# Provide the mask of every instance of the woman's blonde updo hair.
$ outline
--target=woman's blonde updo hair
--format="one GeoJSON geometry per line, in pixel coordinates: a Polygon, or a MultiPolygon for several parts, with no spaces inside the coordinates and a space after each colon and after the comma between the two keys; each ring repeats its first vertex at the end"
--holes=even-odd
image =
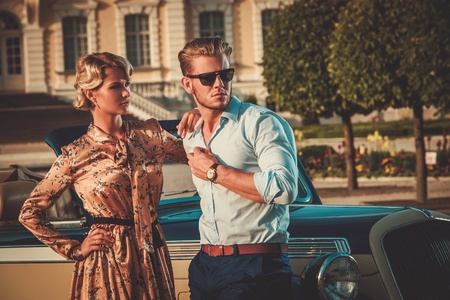
{"type": "Polygon", "coordinates": [[[77,95],[73,103],[74,107],[79,110],[91,110],[96,106],[86,97],[85,92],[87,90],[95,90],[101,86],[106,76],[104,70],[106,68],[113,67],[117,67],[121,69],[125,72],[128,81],[131,81],[133,68],[126,58],[107,52],[97,53],[95,52],[79,58],[76,64],[76,77],[74,86],[77,91],[77,95]]]}

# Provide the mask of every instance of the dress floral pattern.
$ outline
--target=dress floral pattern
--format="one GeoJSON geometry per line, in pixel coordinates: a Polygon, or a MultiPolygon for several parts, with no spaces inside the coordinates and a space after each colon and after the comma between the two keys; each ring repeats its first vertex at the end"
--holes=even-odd
{"type": "Polygon", "coordinates": [[[65,258],[76,260],[71,289],[71,299],[175,299],[172,267],[166,243],[161,227],[158,222],[157,208],[159,203],[163,182],[162,166],[165,159],[183,163],[187,163],[186,155],[181,141],[162,129],[159,123],[154,118],[144,122],[138,121],[123,121],[126,131],[124,139],[117,139],[91,124],[88,128],[87,133],[77,140],[62,148],[62,154],[58,157],[45,177],[36,187],[24,204],[18,220],[42,241],[65,258]],[[85,209],[94,217],[127,219],[133,221],[135,225],[95,224],[91,227],[101,226],[110,231],[115,240],[114,246],[107,252],[93,250],[87,258],[81,255],[80,242],[61,235],[46,218],[46,212],[69,186],[72,186],[83,201],[85,209]]]}

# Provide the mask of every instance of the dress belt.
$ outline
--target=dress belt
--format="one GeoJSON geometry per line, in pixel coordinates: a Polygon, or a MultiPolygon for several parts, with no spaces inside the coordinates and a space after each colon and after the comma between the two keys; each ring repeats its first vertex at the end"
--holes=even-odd
{"type": "Polygon", "coordinates": [[[228,245],[202,245],[201,248],[202,251],[211,256],[227,256],[243,254],[288,254],[288,244],[270,243],[266,243],[264,244],[250,244],[228,245]]]}
{"type": "MultiPolygon", "coordinates": [[[[92,225],[93,224],[108,224],[121,225],[134,227],[134,221],[129,219],[112,218],[106,217],[93,217],[92,225]]],[[[155,226],[160,223],[158,222],[160,221],[156,220],[152,223],[152,230],[153,244],[155,248],[159,248],[163,246],[165,244],[158,230],[155,229],[155,226]]]]}
{"type": "Polygon", "coordinates": [[[129,219],[112,218],[106,217],[93,217],[92,223],[95,224],[111,224],[129,226],[134,226],[134,221],[129,219]]]}

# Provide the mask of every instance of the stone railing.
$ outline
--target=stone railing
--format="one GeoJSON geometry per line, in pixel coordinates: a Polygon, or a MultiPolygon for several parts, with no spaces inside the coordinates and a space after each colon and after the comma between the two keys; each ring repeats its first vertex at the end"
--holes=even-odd
{"type": "Polygon", "coordinates": [[[179,118],[183,113],[191,109],[191,100],[189,96],[178,82],[138,82],[136,83],[132,83],[131,88],[132,91],[130,109],[130,113],[141,119],[146,119],[153,117],[160,120],[175,119],[179,118]]]}
{"type": "Polygon", "coordinates": [[[138,82],[133,84],[132,82],[131,89],[138,94],[146,98],[161,99],[167,98],[168,99],[179,99],[179,101],[182,101],[182,88],[179,82],[153,82],[149,83],[143,82],[138,82]]]}
{"type": "Polygon", "coordinates": [[[142,96],[133,91],[131,92],[129,112],[133,115],[139,119],[144,120],[151,118],[155,118],[159,120],[163,120],[178,119],[178,111],[170,111],[148,98],[142,96]]]}

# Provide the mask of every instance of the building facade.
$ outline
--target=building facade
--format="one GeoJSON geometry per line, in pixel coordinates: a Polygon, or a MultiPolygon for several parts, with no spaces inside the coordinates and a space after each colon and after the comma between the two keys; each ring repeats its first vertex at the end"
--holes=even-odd
{"type": "Polygon", "coordinates": [[[0,5],[0,94],[44,93],[73,100],[75,93],[73,86],[75,75],[75,60],[86,53],[108,51],[127,57],[135,68],[132,86],[133,92],[162,106],[167,103],[191,101],[183,93],[180,82],[181,76],[177,55],[186,42],[196,37],[220,35],[234,47],[230,65],[236,69],[233,92],[243,99],[251,97],[259,103],[264,104],[267,93],[263,85],[262,69],[263,43],[265,30],[282,2],[274,0],[75,0],[1,0],[0,5]]]}

